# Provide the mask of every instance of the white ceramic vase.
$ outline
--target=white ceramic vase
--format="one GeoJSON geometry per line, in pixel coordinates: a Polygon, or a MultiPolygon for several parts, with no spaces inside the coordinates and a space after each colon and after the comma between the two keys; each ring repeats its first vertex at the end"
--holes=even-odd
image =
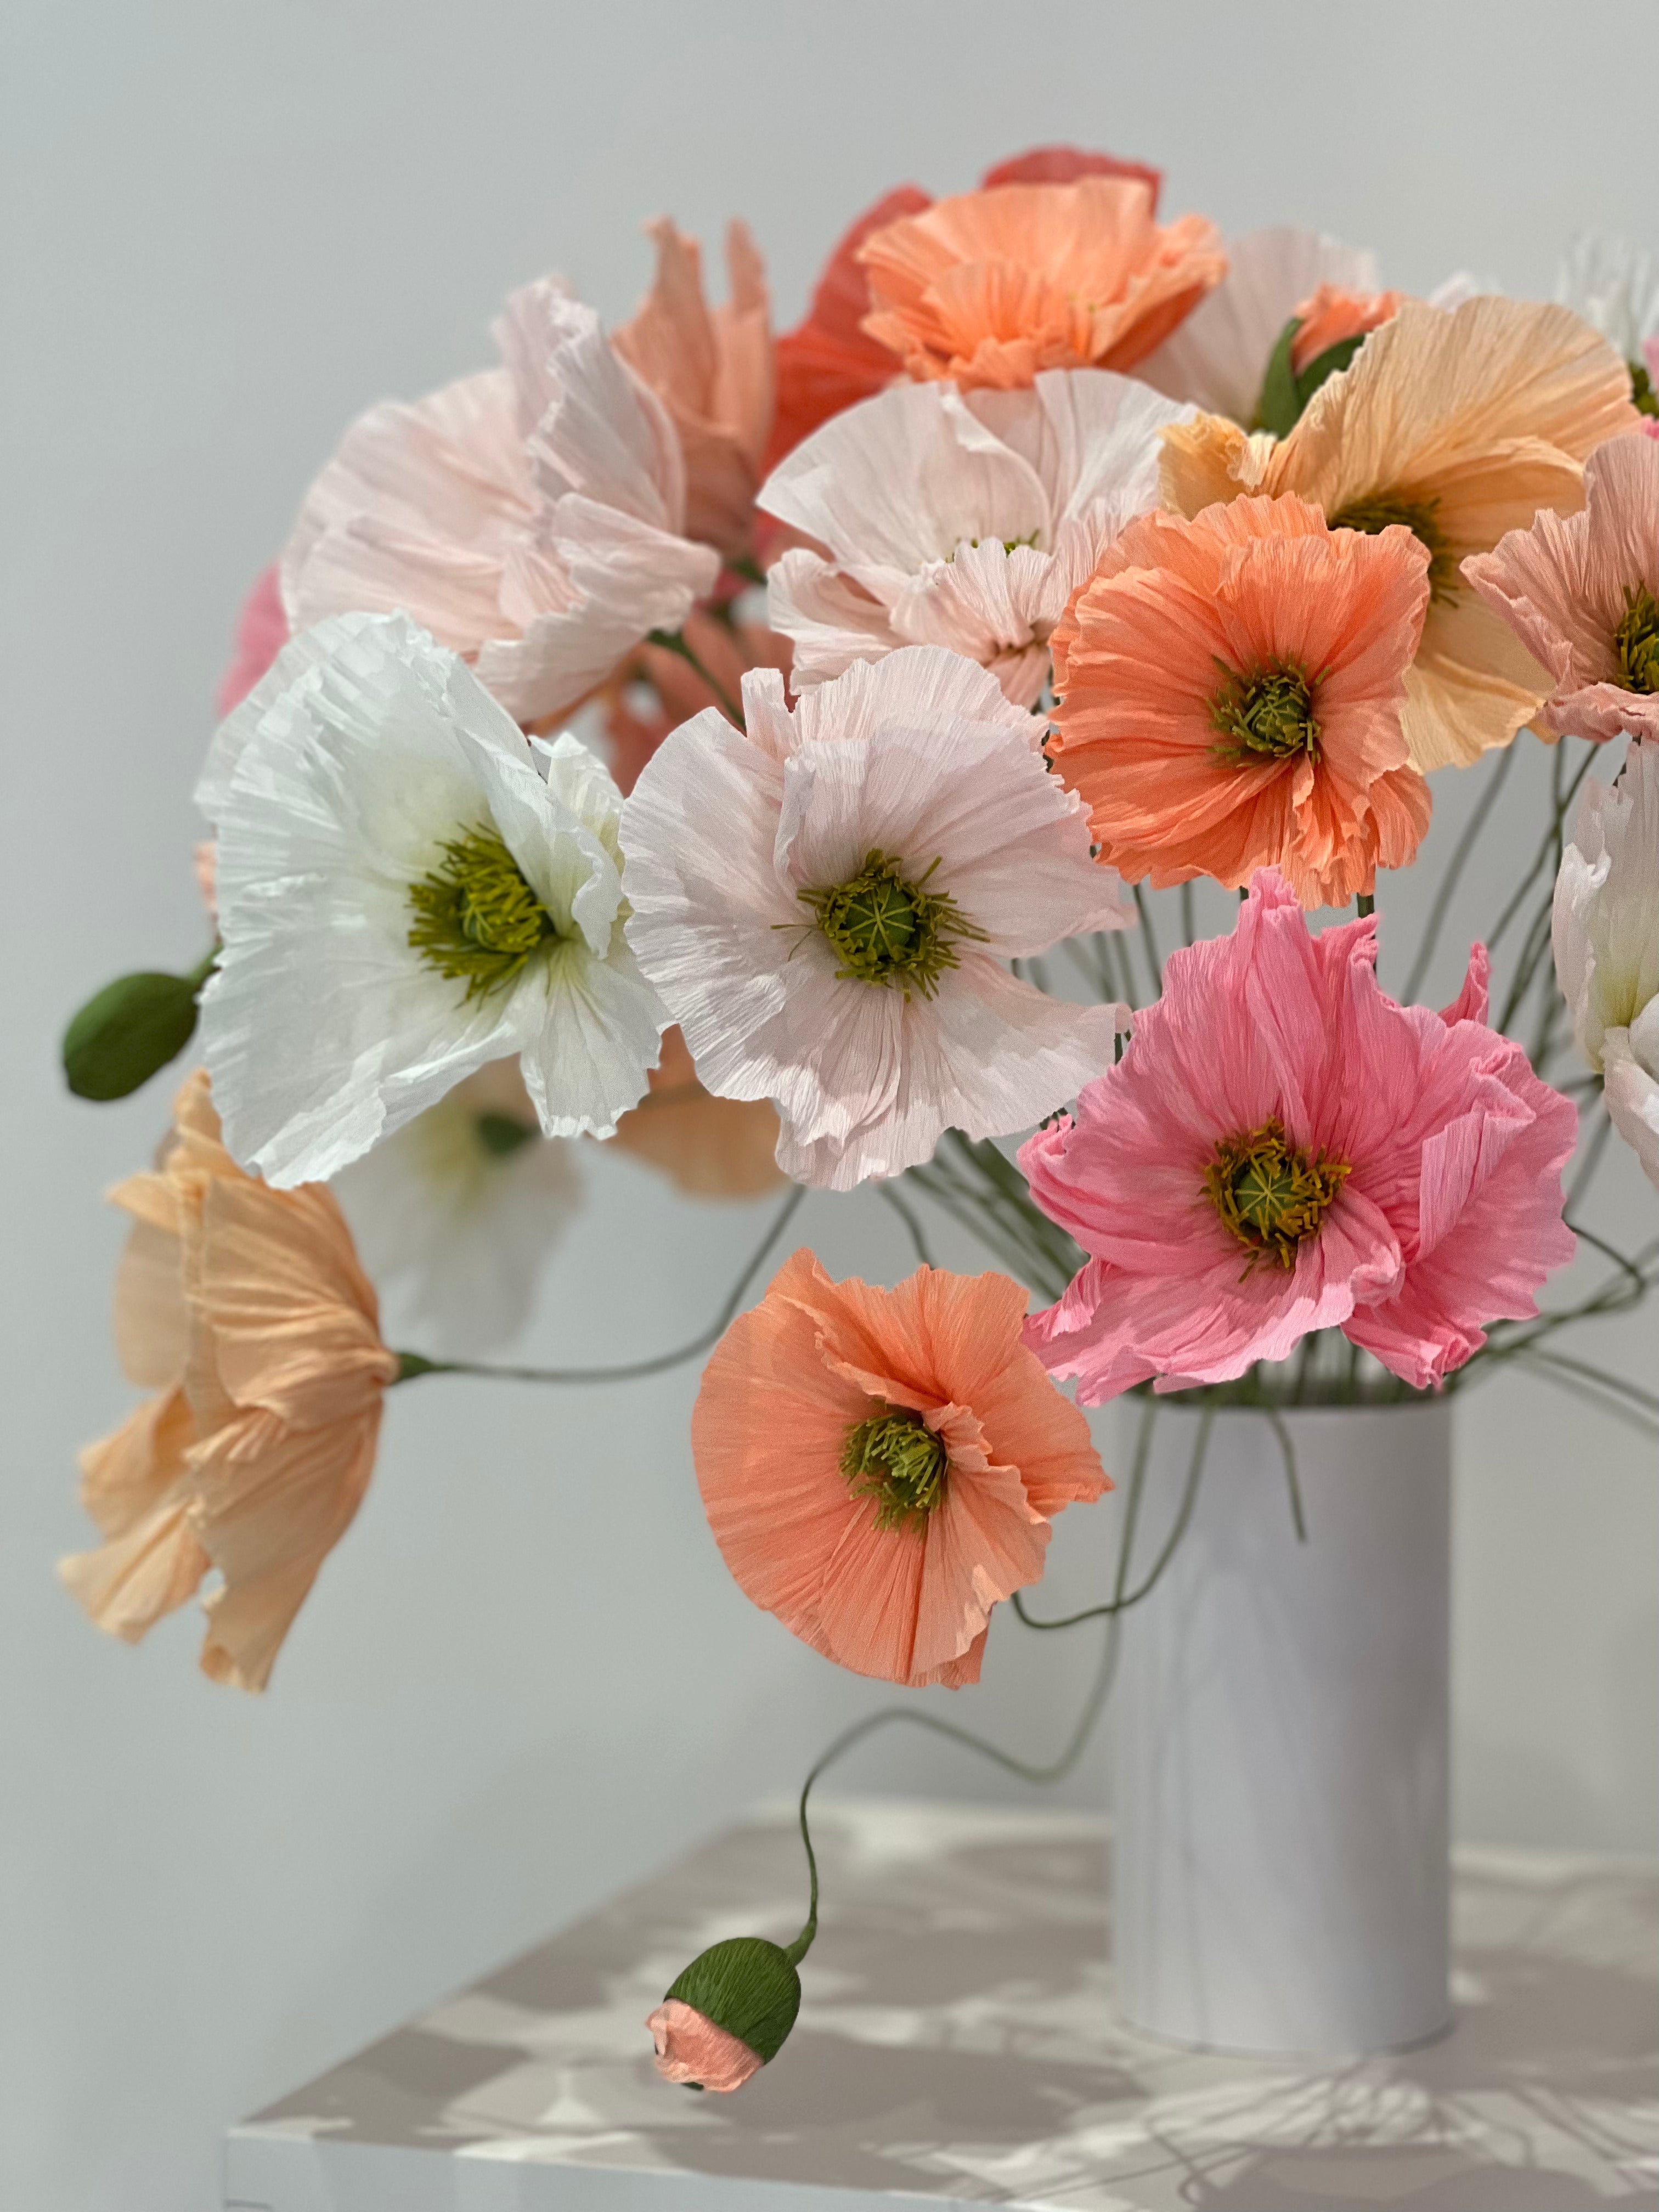
{"type": "MultiPolygon", "coordinates": [[[[1297,1539],[1281,1443],[1261,1413],[1231,1411],[1215,1417],[1191,1521],[1154,1589],[1124,1615],[1115,1708],[1114,1955],[1119,2005],[1133,2024],[1181,2042],[1243,2051],[1339,2055],[1392,2049],[1433,2038],[1448,2026],[1449,1404],[1425,1401],[1389,1407],[1292,1411],[1284,1417],[1293,1447],[1308,1537],[1297,1539]]],[[[1156,1421],[1134,1558],[1143,1571],[1175,1521],[1200,1425],[1196,1412],[1168,1407],[1156,1421]]],[[[1127,1408],[1118,1465],[1127,1469],[1141,1408],[1127,1408]]]]}

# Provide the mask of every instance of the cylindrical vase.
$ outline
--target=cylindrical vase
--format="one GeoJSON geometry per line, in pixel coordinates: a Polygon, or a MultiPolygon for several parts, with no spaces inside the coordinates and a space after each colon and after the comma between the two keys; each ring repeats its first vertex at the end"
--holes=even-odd
{"type": "MultiPolygon", "coordinates": [[[[1334,2056],[1394,2049],[1431,2038],[1449,2026],[1449,1680],[1450,1406],[1425,1402],[1285,1413],[1307,1534],[1297,1539],[1283,1441],[1260,1412],[1227,1411],[1213,1417],[1192,1514],[1155,1586],[1123,1616],[1115,1717],[1114,1957],[1118,2002],[1128,2021],[1166,2039],[1233,2051],[1334,2056]]],[[[1159,1408],[1154,1425],[1133,1557],[1150,1564],[1178,1517],[1200,1437],[1201,1415],[1179,1406],[1159,1408]]],[[[1142,1408],[1127,1409],[1119,1464],[1127,1468],[1142,1408]]]]}

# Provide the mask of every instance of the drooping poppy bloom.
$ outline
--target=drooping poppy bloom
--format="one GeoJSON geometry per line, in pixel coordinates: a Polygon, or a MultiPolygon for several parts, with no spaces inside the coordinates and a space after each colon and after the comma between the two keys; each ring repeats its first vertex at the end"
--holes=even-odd
{"type": "Polygon", "coordinates": [[[1577,1038],[1589,1064],[1603,1074],[1606,1105],[1616,1129],[1634,1151],[1648,1178],[1659,1187],[1659,738],[1647,737],[1631,745],[1621,773],[1611,788],[1591,778],[1559,873],[1553,904],[1553,947],[1558,979],[1571,1011],[1577,1038]]]}
{"type": "Polygon", "coordinates": [[[775,376],[769,300],[762,258],[747,228],[738,222],[728,227],[726,246],[730,299],[712,311],[705,301],[699,246],[664,218],[648,227],[659,255],[653,288],[634,318],[611,334],[613,348],[664,403],[678,432],[685,463],[685,532],[731,558],[748,552],[751,542],[753,497],[773,419],[775,376]]]}
{"type": "Polygon", "coordinates": [[[116,1286],[116,1340],[129,1377],[157,1394],[82,1455],[82,1500],[106,1539],[99,1549],[64,1561],[63,1579],[99,1626],[135,1643],[217,1569],[223,1584],[204,1601],[209,1626],[200,1665],[211,1678],[248,1690],[263,1689],[282,1644],[325,1559],[352,1521],[372,1474],[384,1394],[399,1366],[380,1337],[376,1302],[333,1195],[320,1185],[281,1193],[245,1176],[222,1146],[205,1075],[198,1071],[178,1094],[173,1136],[156,1172],[131,1177],[111,1194],[135,1221],[116,1286]]]}
{"type": "Polygon", "coordinates": [[[1009,389],[1029,386],[1042,369],[1091,367],[1129,370],[1156,348],[1226,274],[1220,234],[1207,219],[1190,215],[1163,227],[1153,218],[1152,191],[1139,179],[1085,176],[1073,183],[1010,185],[945,200],[866,237],[857,254],[869,277],[872,306],[864,329],[891,349],[912,379],[1009,389]]]}
{"type": "Polygon", "coordinates": [[[959,394],[950,386],[901,384],[852,408],[817,430],[773,472],[759,495],[762,506],[824,548],[785,551],[769,571],[769,619],[793,644],[793,683],[799,690],[908,643],[942,644],[991,669],[1013,703],[1035,708],[1050,674],[1049,637],[1074,589],[1087,578],[1119,529],[1157,500],[1161,429],[1185,412],[1135,380],[1097,370],[1045,371],[1029,391],[959,394]]]}
{"type": "MultiPolygon", "coordinates": [[[[896,187],[859,216],[837,243],[823,272],[802,323],[779,338],[776,348],[777,398],[765,465],[769,471],[819,424],[894,381],[902,373],[890,348],[868,335],[862,326],[872,304],[867,276],[858,258],[859,250],[870,235],[933,205],[932,197],[915,185],[896,187]]],[[[1069,182],[1085,175],[1119,176],[1142,180],[1152,193],[1153,213],[1162,175],[1155,169],[1105,155],[1058,145],[1036,149],[987,171],[981,189],[1013,184],[1069,182]]]]}
{"type": "Polygon", "coordinates": [[[1129,879],[1162,887],[1205,875],[1239,890],[1261,866],[1277,866],[1304,905],[1340,904],[1373,889],[1376,868],[1410,861],[1431,818],[1429,787],[1409,763],[1401,724],[1406,674],[1419,644],[1429,596],[1427,550],[1406,528],[1372,535],[1328,528],[1317,511],[1290,495],[1216,505],[1192,520],[1152,513],[1127,525],[1074,599],[1054,638],[1057,706],[1048,750],[1063,781],[1085,799],[1100,857],[1129,879]]]}
{"type": "Polygon", "coordinates": [[[1659,738],[1659,445],[1648,438],[1615,438],[1590,454],[1584,468],[1584,507],[1569,516],[1541,510],[1528,527],[1508,532],[1490,553],[1468,558],[1462,574],[1553,678],[1554,688],[1534,720],[1540,734],[1607,740],[1626,732],[1659,738]]]}
{"type": "Polygon", "coordinates": [[[687,483],[680,440],[667,406],[619,357],[590,310],[550,278],[515,292],[495,328],[504,366],[463,379],[413,404],[381,404],[355,422],[308,494],[280,564],[283,605],[294,632],[344,612],[404,612],[473,665],[485,685],[520,724],[542,726],[580,702],[651,629],[676,630],[719,574],[719,555],[685,536],[687,483]]]}
{"type": "Polygon", "coordinates": [[[1086,930],[1132,926],[1135,915],[1114,873],[1092,861],[1082,804],[1044,769],[1036,719],[1010,704],[988,672],[940,647],[910,646],[810,690],[790,711],[780,676],[759,671],[744,678],[744,730],[711,708],[674,732],[651,760],[624,805],[621,830],[629,943],[685,1038],[704,1087],[725,1098],[775,1100],[781,1117],[778,1164],[794,1180],[842,1190],[927,1160],[947,1127],[984,1138],[1030,1127],[1111,1058],[1118,1011],[1051,998],[1003,965],[1086,930]]]}
{"type": "Polygon", "coordinates": [[[1375,981],[1376,924],[1370,917],[1312,934],[1289,887],[1268,870],[1257,877],[1232,934],[1171,955],[1161,1000],[1139,1015],[1126,1055],[1080,1095],[1077,1114],[1037,1133],[1019,1153],[1033,1198],[1091,1256],[1060,1301],[1028,1322],[1027,1338],[1053,1376],[1077,1377],[1080,1403],[1101,1403],[1150,1378],[1160,1390],[1237,1378],[1257,1359],[1281,1360],[1311,1331],[1335,1326],[1414,1388],[1433,1386],[1484,1343],[1487,1322],[1534,1315],[1537,1288],[1576,1249],[1564,1220],[1560,1172],[1576,1146],[1578,1118],[1571,1103],[1536,1078],[1522,1048],[1486,1026],[1485,957],[1479,948],[1463,994],[1444,1014],[1393,1002],[1375,981]]]}
{"type": "Polygon", "coordinates": [[[1409,677],[1404,726],[1413,760],[1421,770],[1474,762],[1486,748],[1509,744],[1551,690],[1547,673],[1462,579],[1460,564],[1468,555],[1489,550],[1507,529],[1527,526],[1540,507],[1573,514],[1583,504],[1582,464],[1597,444],[1639,427],[1626,367],[1608,343],[1565,308],[1482,295],[1449,312],[1410,300],[1364,343],[1351,368],[1324,382],[1285,438],[1249,437],[1237,424],[1206,416],[1167,432],[1163,487],[1169,505],[1190,516],[1218,501],[1291,492],[1321,507],[1329,526],[1376,532],[1403,524],[1429,550],[1431,603],[1420,649],[1409,677]]]}
{"type": "Polygon", "coordinates": [[[1041,1576],[1052,1517],[1070,1503],[1096,1499],[1108,1486],[1081,1414],[1054,1389],[1020,1339],[1027,1294],[1004,1275],[963,1277],[923,1267],[893,1291],[830,1279],[811,1253],[799,1251],[783,1265],[761,1303],[732,1326],[708,1361],[692,1421],[693,1451],[706,1513],[726,1562],[746,1595],[823,1655],[855,1672],[915,1686],[976,1681],[992,1607],[1041,1576]]]}

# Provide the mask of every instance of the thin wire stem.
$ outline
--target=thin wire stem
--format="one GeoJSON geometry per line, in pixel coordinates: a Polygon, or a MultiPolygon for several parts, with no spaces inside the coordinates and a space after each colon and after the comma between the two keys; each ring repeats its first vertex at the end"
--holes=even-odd
{"type": "Polygon", "coordinates": [[[648,633],[647,641],[677,654],[684,659],[713,694],[722,712],[739,730],[745,727],[742,708],[713,675],[680,633],[654,629],[648,633]]]}
{"type": "Polygon", "coordinates": [[[751,1282],[781,1237],[806,1194],[805,1186],[794,1186],[775,1216],[763,1239],[750,1257],[714,1321],[696,1338],[676,1350],[640,1361],[599,1366],[564,1369],[429,1359],[418,1353],[399,1352],[401,1370],[396,1381],[402,1382],[432,1373],[450,1373],[506,1380],[572,1384],[640,1379],[668,1370],[712,1347],[736,1316],[751,1282]]]}
{"type": "Polygon", "coordinates": [[[890,1182],[880,1181],[875,1186],[878,1194],[897,1215],[908,1231],[919,1262],[930,1268],[936,1265],[916,1214],[890,1182]]]}
{"type": "Polygon", "coordinates": [[[1185,945],[1189,947],[1196,941],[1195,898],[1194,884],[1189,880],[1180,885],[1180,911],[1182,934],[1185,945]]]}
{"type": "Polygon", "coordinates": [[[1158,944],[1149,902],[1143,884],[1136,884],[1133,887],[1133,896],[1139,918],[1142,938],[1152,982],[1153,997],[1160,996],[1163,988],[1163,964],[1158,944]]]}
{"type": "Polygon", "coordinates": [[[1611,1120],[1604,1103],[1567,1190],[1563,1212],[1570,1216],[1574,1212],[1596,1173],[1612,1132],[1611,1120]]]}
{"type": "Polygon", "coordinates": [[[1401,996],[1405,1003],[1413,1002],[1428,971],[1455,890],[1481,832],[1498,798],[1515,757],[1516,747],[1512,744],[1499,750],[1492,770],[1451,855],[1427,917],[1424,934],[1401,996]]]}

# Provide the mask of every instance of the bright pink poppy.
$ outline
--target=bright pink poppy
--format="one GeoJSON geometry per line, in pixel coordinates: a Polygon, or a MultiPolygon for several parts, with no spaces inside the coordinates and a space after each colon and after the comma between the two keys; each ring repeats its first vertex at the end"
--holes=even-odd
{"type": "Polygon", "coordinates": [[[1258,872],[1232,934],[1171,955],[1162,1001],[1139,1015],[1125,1058],[1081,1092],[1077,1115],[1037,1132],[1019,1154],[1034,1199],[1091,1256],[1060,1302],[1027,1323],[1027,1339],[1055,1377],[1076,1376],[1081,1403],[1100,1403],[1149,1378],[1164,1390],[1239,1377],[1256,1359],[1280,1360],[1310,1331],[1334,1325],[1414,1388],[1436,1384],[1485,1342],[1485,1323],[1535,1313],[1534,1291],[1576,1247],[1564,1220],[1560,1173],[1577,1136],[1575,1108],[1535,1076],[1522,1048],[1486,1026],[1485,951],[1477,946],[1462,994],[1443,1014],[1392,1001],[1376,982],[1375,922],[1370,918],[1311,934],[1297,899],[1275,870],[1258,872]]]}
{"type": "Polygon", "coordinates": [[[233,711],[265,674],[289,639],[289,630],[281,597],[277,569],[275,563],[259,574],[248,594],[239,614],[232,659],[222,676],[216,697],[217,711],[222,719],[233,711]]]}

